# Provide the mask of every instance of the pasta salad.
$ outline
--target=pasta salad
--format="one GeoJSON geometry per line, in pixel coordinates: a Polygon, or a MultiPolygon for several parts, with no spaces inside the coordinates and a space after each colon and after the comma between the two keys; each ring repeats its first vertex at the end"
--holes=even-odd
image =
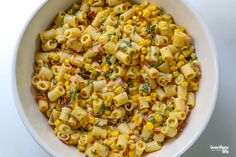
{"type": "Polygon", "coordinates": [[[155,4],[150,4],[147,0],[140,4],[134,4],[128,1],[122,0],[82,0],[82,2],[74,3],[67,11],[58,13],[52,26],[47,30],[39,34],[41,42],[41,51],[35,53],[34,74],[32,78],[32,84],[37,91],[35,98],[40,111],[48,117],[48,123],[53,129],[53,133],[63,142],[68,145],[76,146],[79,151],[84,153],[89,157],[140,157],[147,153],[160,150],[166,140],[174,137],[183,131],[188,116],[195,105],[195,93],[198,89],[201,72],[192,39],[182,26],[177,25],[171,15],[155,4]]]}

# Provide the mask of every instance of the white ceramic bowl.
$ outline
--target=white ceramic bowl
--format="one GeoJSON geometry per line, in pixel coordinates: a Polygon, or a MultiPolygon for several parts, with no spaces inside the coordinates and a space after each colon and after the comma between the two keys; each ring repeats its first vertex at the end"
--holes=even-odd
{"type": "MultiPolygon", "coordinates": [[[[46,118],[40,113],[34,100],[34,91],[31,85],[31,78],[33,71],[34,52],[39,48],[38,34],[49,26],[57,13],[64,10],[76,0],[50,0],[45,3],[32,17],[20,39],[17,47],[13,64],[13,90],[17,109],[26,127],[35,140],[51,155],[57,157],[66,157],[68,156],[73,157],[84,156],[75,149],[67,146],[61,142],[52,134],[52,130],[48,124],[46,118]]],[[[213,42],[208,32],[202,22],[189,4],[182,0],[175,1],[173,0],[154,0],[151,2],[156,2],[168,12],[172,14],[177,23],[186,27],[188,32],[192,35],[196,48],[198,57],[201,63],[202,76],[200,84],[200,88],[197,94],[197,99],[196,106],[193,110],[188,120],[188,123],[183,132],[179,137],[167,142],[160,151],[148,155],[148,157],[166,157],[179,156],[185,152],[197,139],[203,131],[207,124],[213,112],[218,90],[218,66],[215,47],[214,47],[213,42]]]]}

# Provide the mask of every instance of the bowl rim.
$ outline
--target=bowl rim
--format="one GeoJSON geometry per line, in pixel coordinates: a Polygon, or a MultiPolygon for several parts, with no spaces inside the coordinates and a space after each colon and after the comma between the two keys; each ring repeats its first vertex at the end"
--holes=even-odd
{"type": "MultiPolygon", "coordinates": [[[[17,111],[24,126],[31,136],[37,143],[40,147],[48,153],[48,155],[58,157],[61,155],[56,152],[49,147],[47,145],[39,136],[36,132],[31,125],[29,121],[24,113],[24,111],[20,101],[17,89],[16,72],[16,63],[18,55],[19,48],[21,44],[21,41],[29,25],[35,16],[40,10],[42,8],[46,5],[47,5],[48,1],[47,0],[43,2],[33,11],[33,12],[24,25],[22,30],[19,36],[14,50],[12,62],[12,72],[11,70],[12,75],[11,80],[12,92],[15,106],[16,106],[17,111]]],[[[206,127],[210,120],[214,111],[217,99],[219,87],[219,66],[217,50],[212,37],[211,33],[196,10],[190,3],[188,0],[180,0],[182,4],[190,10],[195,17],[207,38],[209,42],[214,55],[213,56],[213,61],[215,69],[215,76],[216,74],[215,83],[215,88],[212,99],[211,100],[211,107],[208,115],[205,120],[200,129],[196,131],[195,135],[191,140],[191,141],[175,154],[176,157],[180,156],[190,148],[197,140],[206,128],[206,127]]]]}

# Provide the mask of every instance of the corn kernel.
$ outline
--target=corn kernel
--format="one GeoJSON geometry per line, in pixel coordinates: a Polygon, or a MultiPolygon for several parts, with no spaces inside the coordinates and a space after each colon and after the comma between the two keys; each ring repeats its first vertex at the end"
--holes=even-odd
{"type": "Polygon", "coordinates": [[[157,10],[157,5],[153,4],[148,7],[153,11],[157,10]]]}
{"type": "Polygon", "coordinates": [[[130,19],[128,20],[127,21],[128,24],[133,24],[133,20],[130,19]]]}
{"type": "Polygon", "coordinates": [[[142,108],[141,113],[143,113],[143,114],[148,112],[148,109],[143,109],[142,108]]]}
{"type": "Polygon", "coordinates": [[[64,61],[64,63],[69,63],[70,61],[67,57],[64,61]]]}
{"type": "Polygon", "coordinates": [[[112,131],[111,130],[107,130],[107,133],[109,136],[112,135],[112,131]]]}
{"type": "Polygon", "coordinates": [[[129,151],[128,156],[129,157],[135,157],[135,151],[131,150],[133,151],[129,151]]]}
{"type": "Polygon", "coordinates": [[[146,0],[141,4],[140,3],[140,7],[143,8],[147,6],[148,6],[149,2],[150,1],[146,0]]]}
{"type": "Polygon", "coordinates": [[[58,119],[54,122],[54,124],[57,128],[62,122],[58,119]]]}
{"type": "Polygon", "coordinates": [[[129,148],[130,150],[134,150],[135,146],[135,144],[131,143],[130,145],[129,143],[129,148]]]}
{"type": "Polygon", "coordinates": [[[93,4],[93,0],[88,0],[88,4],[91,6],[93,4]]]}
{"type": "Polygon", "coordinates": [[[119,132],[120,131],[116,130],[112,132],[112,136],[118,137],[119,136],[119,132]]]}
{"type": "Polygon", "coordinates": [[[152,131],[154,127],[154,126],[151,122],[147,122],[146,125],[146,127],[148,131],[152,131]]]}
{"type": "Polygon", "coordinates": [[[154,117],[156,121],[160,123],[161,121],[162,123],[163,117],[161,115],[157,114],[155,114],[154,117]]]}
{"type": "Polygon", "coordinates": [[[89,117],[89,123],[93,124],[94,122],[95,124],[95,118],[93,117],[89,117]]]}
{"type": "Polygon", "coordinates": [[[182,54],[181,53],[178,57],[179,60],[181,60],[185,58],[186,57],[182,54]]]}
{"type": "Polygon", "coordinates": [[[117,35],[112,35],[114,36],[111,36],[110,40],[113,42],[117,42],[119,39],[117,35]]]}
{"type": "Polygon", "coordinates": [[[52,59],[56,61],[58,61],[60,58],[60,56],[56,53],[55,52],[52,56],[52,59]]]}
{"type": "Polygon", "coordinates": [[[85,61],[87,63],[92,63],[92,59],[86,58],[85,61]]]}
{"type": "Polygon", "coordinates": [[[63,82],[61,81],[60,81],[56,84],[59,85],[63,86],[63,82]]]}
{"type": "Polygon", "coordinates": [[[91,70],[91,64],[85,64],[85,68],[87,71],[91,70]]]}
{"type": "Polygon", "coordinates": [[[173,71],[173,73],[172,73],[174,77],[178,77],[179,73],[178,71],[173,71]]]}
{"type": "Polygon", "coordinates": [[[169,62],[170,65],[173,66],[171,65],[176,65],[176,62],[173,60],[169,62]]]}
{"type": "Polygon", "coordinates": [[[184,65],[184,62],[183,61],[179,61],[177,64],[177,67],[180,68],[184,65]]]}
{"type": "Polygon", "coordinates": [[[125,138],[128,139],[129,139],[130,135],[129,137],[129,134],[125,134],[125,138]]]}
{"type": "Polygon", "coordinates": [[[121,86],[120,86],[116,88],[115,88],[114,92],[117,94],[120,94],[122,91],[123,90],[121,86]]]}
{"type": "Polygon", "coordinates": [[[66,87],[67,92],[68,91],[70,91],[70,86],[68,84],[66,87]]]}
{"type": "Polygon", "coordinates": [[[182,87],[186,88],[188,86],[188,82],[187,81],[183,81],[181,84],[182,87]]]}
{"type": "Polygon", "coordinates": [[[113,144],[113,141],[112,140],[108,140],[107,142],[107,146],[108,144],[109,146],[113,144]]]}
{"type": "Polygon", "coordinates": [[[103,114],[101,117],[101,118],[106,119],[108,118],[107,115],[103,114]]]}
{"type": "Polygon", "coordinates": [[[64,74],[64,78],[65,80],[69,80],[70,79],[70,75],[68,74],[64,74]]]}
{"type": "Polygon", "coordinates": [[[146,47],[142,47],[141,50],[142,54],[146,54],[147,52],[147,48],[146,47]]]}
{"type": "Polygon", "coordinates": [[[122,26],[126,25],[125,24],[125,22],[121,21],[120,24],[122,26]]]}
{"type": "Polygon", "coordinates": [[[78,150],[79,148],[79,151],[84,152],[86,148],[83,146],[79,146],[78,150]]]}
{"type": "Polygon", "coordinates": [[[172,71],[177,70],[177,67],[175,66],[171,66],[170,69],[172,71]]]}
{"type": "Polygon", "coordinates": [[[56,129],[54,131],[53,129],[53,134],[56,135],[58,134],[56,133],[60,132],[56,129]]]}
{"type": "Polygon", "coordinates": [[[116,149],[116,144],[114,143],[112,143],[110,147],[113,151],[114,150],[116,149]]]}
{"type": "Polygon", "coordinates": [[[109,66],[110,65],[106,64],[102,67],[102,71],[105,72],[107,72],[109,70],[109,66]]]}
{"type": "Polygon", "coordinates": [[[151,100],[151,96],[146,96],[145,99],[147,102],[151,102],[152,98],[151,100]]]}
{"type": "Polygon", "coordinates": [[[145,61],[145,56],[143,55],[141,55],[141,60],[142,62],[145,61]]]}
{"type": "Polygon", "coordinates": [[[125,68],[126,65],[124,64],[120,65],[123,67],[121,68],[125,68]]]}
{"type": "Polygon", "coordinates": [[[142,15],[142,11],[139,11],[138,14],[140,17],[142,15]]]}
{"type": "Polygon", "coordinates": [[[105,110],[105,113],[108,117],[111,113],[110,110],[105,110]]]}

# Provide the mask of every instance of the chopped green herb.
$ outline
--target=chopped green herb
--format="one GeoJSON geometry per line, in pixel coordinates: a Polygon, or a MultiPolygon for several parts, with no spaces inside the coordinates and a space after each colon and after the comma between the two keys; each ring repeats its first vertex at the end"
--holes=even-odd
{"type": "Polygon", "coordinates": [[[147,33],[150,34],[154,33],[154,32],[156,29],[156,25],[150,25],[147,29],[147,33]]]}
{"type": "Polygon", "coordinates": [[[122,120],[124,122],[129,122],[129,116],[127,115],[125,115],[122,120]]]}
{"type": "Polygon", "coordinates": [[[160,66],[160,65],[164,63],[162,60],[158,60],[155,64],[152,65],[152,67],[156,68],[160,66]]]}
{"type": "Polygon", "coordinates": [[[135,69],[131,69],[131,71],[134,75],[136,71],[135,70],[135,69]]]}
{"type": "Polygon", "coordinates": [[[193,61],[198,59],[199,58],[195,55],[191,56],[191,58],[189,60],[189,62],[193,62],[193,61]]]}
{"type": "Polygon", "coordinates": [[[155,58],[158,54],[158,52],[156,50],[153,54],[154,57],[155,55],[155,58]]]}
{"type": "Polygon", "coordinates": [[[98,113],[96,114],[101,115],[105,113],[105,105],[103,104],[100,109],[98,113]]]}
{"type": "Polygon", "coordinates": [[[105,57],[107,58],[106,59],[105,62],[110,65],[112,65],[111,61],[110,60],[112,56],[113,55],[109,55],[105,57]]]}
{"type": "Polygon", "coordinates": [[[152,122],[154,125],[156,122],[156,121],[154,117],[153,116],[149,116],[148,119],[148,121],[152,122]]]}
{"type": "Polygon", "coordinates": [[[75,89],[71,90],[70,94],[72,95],[70,100],[69,103],[70,105],[75,99],[76,95],[78,91],[78,88],[73,88],[75,89]]]}
{"type": "Polygon", "coordinates": [[[147,94],[150,94],[151,93],[151,89],[148,83],[146,82],[145,82],[142,87],[141,90],[142,91],[147,94]]]}
{"type": "Polygon", "coordinates": [[[77,10],[72,9],[72,15],[74,15],[75,16],[77,12],[77,10]]]}
{"type": "Polygon", "coordinates": [[[96,150],[92,150],[91,153],[95,155],[97,155],[97,150],[95,149],[96,150]]]}

